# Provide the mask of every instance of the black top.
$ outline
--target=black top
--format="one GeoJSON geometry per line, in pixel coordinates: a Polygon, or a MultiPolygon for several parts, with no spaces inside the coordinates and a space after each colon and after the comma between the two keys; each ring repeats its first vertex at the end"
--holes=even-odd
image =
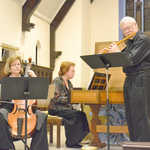
{"type": "Polygon", "coordinates": [[[72,105],[70,103],[70,98],[71,90],[73,87],[70,81],[68,79],[68,82],[69,90],[66,86],[62,77],[58,77],[53,80],[53,85],[54,83],[55,89],[54,98],[52,98],[51,103],[50,101],[52,109],[60,110],[64,109],[62,110],[67,109],[72,109],[72,105]]]}
{"type": "Polygon", "coordinates": [[[123,70],[127,75],[134,73],[141,72],[145,71],[150,70],[150,38],[143,33],[139,31],[136,35],[132,40],[128,40],[126,44],[127,45],[126,47],[122,52],[127,54],[127,56],[131,59],[132,63],[132,65],[127,67],[124,67],[123,70]]]}

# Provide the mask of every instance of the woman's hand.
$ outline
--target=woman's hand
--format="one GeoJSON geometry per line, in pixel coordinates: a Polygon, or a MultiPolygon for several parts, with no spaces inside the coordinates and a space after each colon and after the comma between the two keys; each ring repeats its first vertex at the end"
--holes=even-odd
{"type": "Polygon", "coordinates": [[[35,71],[29,70],[28,73],[29,76],[32,77],[37,77],[35,73],[33,72],[35,71]]]}

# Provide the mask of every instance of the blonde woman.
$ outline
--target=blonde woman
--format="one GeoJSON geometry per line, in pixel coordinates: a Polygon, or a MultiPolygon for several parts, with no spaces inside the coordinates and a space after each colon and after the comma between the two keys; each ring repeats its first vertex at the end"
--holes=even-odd
{"type": "Polygon", "coordinates": [[[63,62],[60,67],[59,73],[59,77],[55,78],[53,82],[55,87],[55,91],[54,98],[52,98],[52,99],[49,106],[49,113],[50,115],[54,115],[62,117],[64,121],[65,132],[66,138],[66,146],[72,148],[79,148],[81,147],[80,143],[85,137],[89,132],[89,128],[88,123],[86,116],[84,112],[75,110],[70,103],[70,94],[71,90],[73,87],[70,80],[71,79],[74,77],[75,69],[75,64],[71,62],[63,62]]]}
{"type": "MultiPolygon", "coordinates": [[[[37,117],[37,124],[36,129],[32,135],[32,140],[30,148],[30,150],[48,150],[47,131],[46,123],[47,117],[46,115],[42,113],[38,110],[35,110],[35,113],[37,117]]],[[[1,105],[0,112],[0,150],[6,150],[13,149],[13,141],[9,128],[10,128],[7,121],[7,114],[13,110],[13,104],[6,103],[2,103],[1,105]]],[[[18,56],[13,56],[8,58],[4,67],[4,73],[5,77],[19,77],[23,76],[23,72],[22,61],[20,57],[18,56]]],[[[31,77],[36,77],[35,73],[31,70],[29,70],[27,74],[31,77]]],[[[7,101],[11,102],[11,100],[4,100],[7,101]]]]}

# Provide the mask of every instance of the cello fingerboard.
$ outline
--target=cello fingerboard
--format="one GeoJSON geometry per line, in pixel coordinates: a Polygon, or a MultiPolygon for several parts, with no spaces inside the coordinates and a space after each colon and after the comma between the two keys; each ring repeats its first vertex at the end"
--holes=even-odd
{"type": "Polygon", "coordinates": [[[17,118],[17,137],[22,137],[22,133],[23,121],[25,119],[21,118],[17,118]]]}

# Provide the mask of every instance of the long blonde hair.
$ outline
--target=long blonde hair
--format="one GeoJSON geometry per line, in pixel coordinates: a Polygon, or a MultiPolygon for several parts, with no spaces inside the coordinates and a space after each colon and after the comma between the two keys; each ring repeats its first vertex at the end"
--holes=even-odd
{"type": "Polygon", "coordinates": [[[20,74],[23,74],[23,71],[22,60],[20,56],[14,55],[15,56],[10,56],[6,61],[3,72],[4,72],[4,75],[7,76],[11,73],[10,69],[11,65],[15,60],[19,60],[21,64],[21,70],[20,74]]]}

